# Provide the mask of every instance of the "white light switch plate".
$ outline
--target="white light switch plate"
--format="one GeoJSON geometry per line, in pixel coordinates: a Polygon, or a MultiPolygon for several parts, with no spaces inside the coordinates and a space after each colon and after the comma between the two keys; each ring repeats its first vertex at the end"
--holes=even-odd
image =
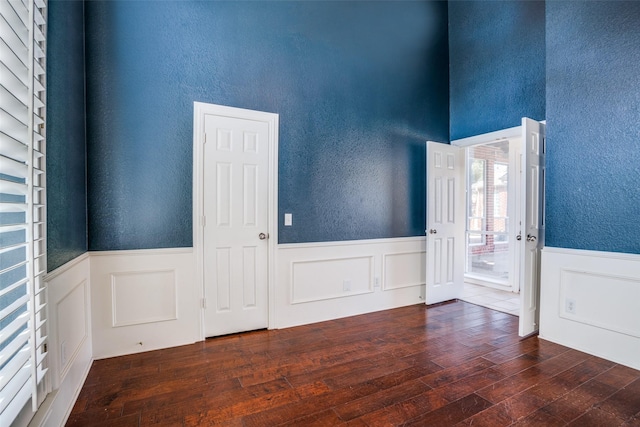
{"type": "Polygon", "coordinates": [[[284,216],[284,226],[292,226],[292,214],[290,213],[285,213],[284,216]]]}

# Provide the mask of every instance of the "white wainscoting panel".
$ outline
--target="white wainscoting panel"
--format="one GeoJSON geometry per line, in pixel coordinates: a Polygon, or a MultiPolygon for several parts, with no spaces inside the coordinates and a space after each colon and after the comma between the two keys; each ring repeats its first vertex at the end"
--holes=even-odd
{"type": "Polygon", "coordinates": [[[85,253],[48,274],[45,278],[48,298],[49,352],[49,373],[52,385],[52,390],[30,424],[34,426],[53,426],[64,425],[69,415],[91,366],[92,360],[91,312],[90,297],[90,262],[88,253],[85,253]]]}
{"type": "Polygon", "coordinates": [[[89,295],[88,280],[84,279],[75,285],[75,286],[70,292],[57,302],[53,308],[56,314],[57,346],[54,350],[58,356],[60,379],[63,379],[80,349],[83,342],[89,338],[90,322],[88,314],[88,300],[89,295]]]}
{"type": "Polygon", "coordinates": [[[125,251],[91,252],[91,294],[93,321],[93,349],[94,359],[103,358],[164,348],[192,343],[199,340],[200,316],[199,292],[195,277],[195,258],[192,248],[178,248],[125,251]]]}
{"type": "Polygon", "coordinates": [[[540,337],[567,346],[635,368],[640,370],[640,311],[637,306],[640,299],[640,255],[553,248],[548,247],[542,250],[541,300],[540,337]]]}
{"type": "Polygon", "coordinates": [[[176,302],[177,287],[175,270],[155,270],[149,271],[124,272],[111,274],[112,298],[112,327],[118,327],[172,320],[177,320],[177,309],[176,302]]]}
{"type": "Polygon", "coordinates": [[[362,256],[360,257],[352,257],[329,259],[321,259],[301,261],[292,261],[291,266],[292,304],[304,303],[365,293],[373,291],[374,256],[362,256]],[[322,286],[308,286],[308,284],[316,281],[318,277],[322,277],[322,286]]]}
{"type": "Polygon", "coordinates": [[[386,254],[383,255],[383,264],[384,290],[391,290],[406,287],[421,285],[425,284],[426,258],[426,251],[415,251],[413,252],[386,254]],[[415,269],[417,265],[420,269],[415,269]]]}
{"type": "Polygon", "coordinates": [[[424,267],[425,237],[297,244],[282,244],[277,246],[277,265],[274,304],[270,327],[282,328],[328,320],[424,302],[425,271],[424,267]]]}

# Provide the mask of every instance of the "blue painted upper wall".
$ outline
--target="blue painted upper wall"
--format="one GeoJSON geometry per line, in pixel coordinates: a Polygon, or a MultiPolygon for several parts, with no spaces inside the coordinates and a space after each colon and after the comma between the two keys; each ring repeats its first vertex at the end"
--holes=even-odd
{"type": "Polygon", "coordinates": [[[547,3],[547,66],[546,79],[547,107],[547,151],[546,242],[547,246],[640,254],[640,2],[552,2],[547,3]]]}
{"type": "Polygon", "coordinates": [[[425,224],[425,140],[448,141],[448,84],[447,3],[440,2],[164,2],[86,2],[89,249],[98,250],[192,246],[192,141],[193,101],[200,101],[278,113],[280,117],[279,192],[280,243],[378,238],[423,235],[425,224]],[[283,213],[293,213],[294,227],[282,227],[283,213]]]}
{"type": "Polygon", "coordinates": [[[51,271],[87,251],[86,161],[85,136],[84,28],[84,10],[82,1],[62,1],[50,0],[48,4],[47,69],[47,269],[51,271]]]}
{"type": "Polygon", "coordinates": [[[449,1],[450,108],[450,131],[452,140],[473,136],[520,125],[522,116],[538,120],[545,120],[545,3],[541,1],[479,1],[449,1]]]}

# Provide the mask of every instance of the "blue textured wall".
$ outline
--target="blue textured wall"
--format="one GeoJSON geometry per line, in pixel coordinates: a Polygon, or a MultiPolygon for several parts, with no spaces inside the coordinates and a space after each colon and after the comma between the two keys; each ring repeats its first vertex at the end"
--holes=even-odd
{"type": "Polygon", "coordinates": [[[547,212],[546,241],[548,246],[640,254],[640,2],[548,2],[547,7],[547,164],[547,212]]]}
{"type": "Polygon", "coordinates": [[[94,250],[191,246],[192,242],[192,102],[199,101],[280,113],[279,191],[280,243],[424,235],[425,140],[448,141],[447,3],[433,2],[153,2],[88,2],[86,6],[88,95],[89,247],[94,250]],[[294,227],[282,227],[283,212],[293,212],[294,227]]]}
{"type": "Polygon", "coordinates": [[[85,110],[83,1],[57,1],[53,0],[48,2],[47,71],[47,258],[48,270],[51,271],[87,251],[86,161],[85,146],[85,110]]]}
{"type": "Polygon", "coordinates": [[[450,91],[450,131],[452,140],[477,135],[520,125],[522,116],[540,120],[545,120],[545,3],[541,1],[450,1],[449,6],[450,91]]]}

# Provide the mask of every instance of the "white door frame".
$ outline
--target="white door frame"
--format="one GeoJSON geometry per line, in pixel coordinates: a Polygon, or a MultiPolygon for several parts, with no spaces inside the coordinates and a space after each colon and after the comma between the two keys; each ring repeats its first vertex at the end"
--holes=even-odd
{"type": "Polygon", "coordinates": [[[267,285],[268,301],[268,326],[271,330],[276,323],[275,314],[275,279],[278,230],[278,218],[277,214],[278,202],[277,196],[278,172],[278,134],[279,118],[278,114],[198,102],[194,102],[193,153],[193,245],[196,262],[196,272],[197,294],[200,305],[200,319],[199,332],[200,340],[205,340],[204,315],[204,297],[205,293],[204,272],[204,238],[203,224],[204,194],[203,190],[204,178],[204,130],[205,115],[214,115],[265,122],[268,126],[269,167],[268,190],[268,231],[269,236],[267,253],[268,257],[267,265],[268,269],[267,285]]]}

